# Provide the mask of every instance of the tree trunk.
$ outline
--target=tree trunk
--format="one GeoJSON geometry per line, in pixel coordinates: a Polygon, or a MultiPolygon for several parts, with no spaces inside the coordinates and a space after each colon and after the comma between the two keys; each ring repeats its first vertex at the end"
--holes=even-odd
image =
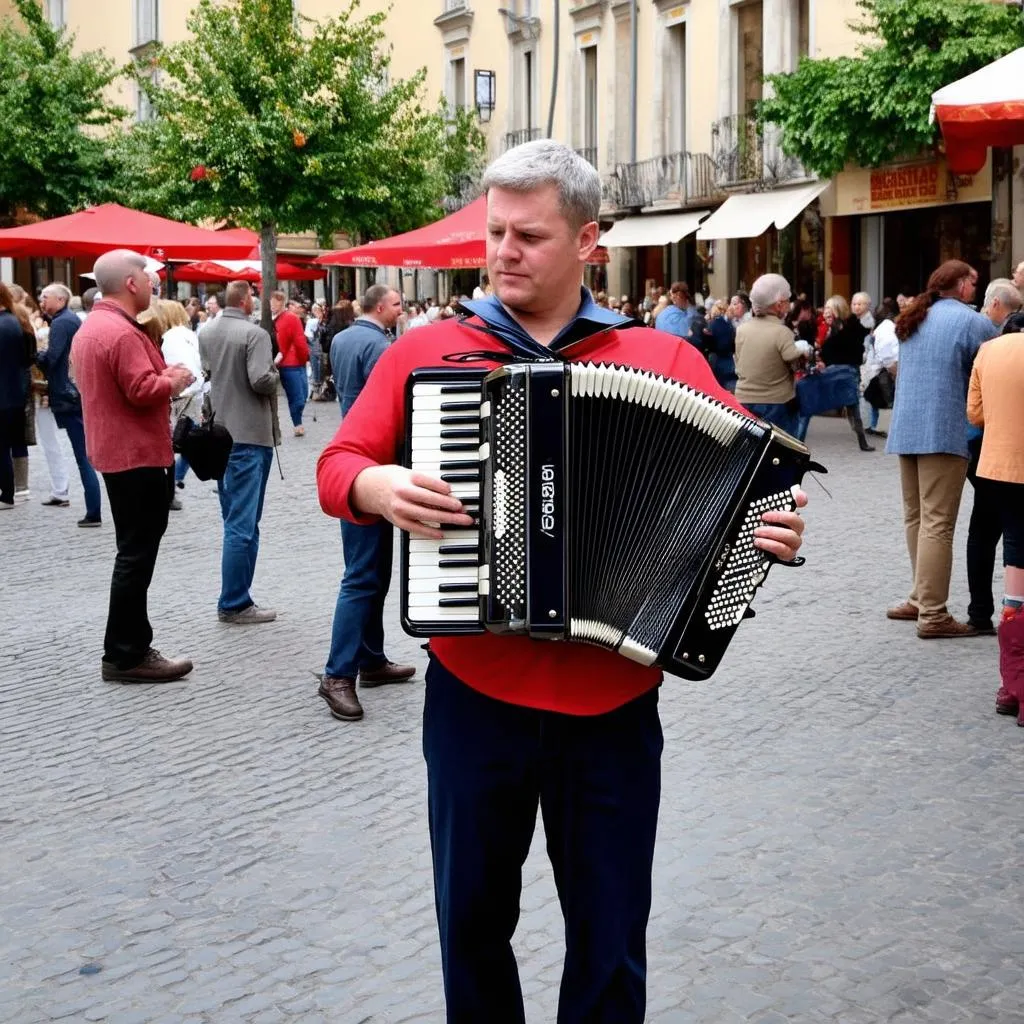
{"type": "Polygon", "coordinates": [[[273,336],[270,302],[271,293],[277,288],[276,271],[276,261],[277,249],[276,226],[274,222],[265,222],[261,225],[260,240],[261,264],[261,325],[273,336]]]}

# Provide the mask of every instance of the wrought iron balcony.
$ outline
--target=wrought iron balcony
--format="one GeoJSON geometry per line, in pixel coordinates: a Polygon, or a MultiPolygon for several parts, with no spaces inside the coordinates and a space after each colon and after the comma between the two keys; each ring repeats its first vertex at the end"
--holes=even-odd
{"type": "Polygon", "coordinates": [[[650,206],[660,203],[687,206],[713,198],[718,192],[715,183],[715,168],[710,155],[703,153],[677,152],[633,163],[617,164],[614,172],[608,180],[606,192],[608,200],[618,209],[650,206]]]}
{"type": "Polygon", "coordinates": [[[716,183],[721,188],[749,185],[767,187],[810,177],[798,159],[785,155],[781,146],[782,132],[778,126],[760,124],[754,115],[734,115],[712,123],[712,157],[714,164],[716,183]]]}
{"type": "Polygon", "coordinates": [[[576,149],[575,152],[594,167],[597,168],[598,151],[596,146],[592,147],[585,147],[576,149]]]}
{"type": "Polygon", "coordinates": [[[506,133],[504,137],[504,149],[508,150],[523,143],[535,140],[541,137],[541,130],[538,128],[526,128],[506,133]]]}

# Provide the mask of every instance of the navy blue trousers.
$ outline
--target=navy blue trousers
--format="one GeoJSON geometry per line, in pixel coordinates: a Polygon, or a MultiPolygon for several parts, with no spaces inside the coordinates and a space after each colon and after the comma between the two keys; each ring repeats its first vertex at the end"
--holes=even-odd
{"type": "Polygon", "coordinates": [[[510,943],[519,919],[523,863],[529,850],[539,805],[565,925],[566,954],[559,999],[558,1024],[643,1024],[646,1001],[646,932],[651,900],[651,875],[660,792],[660,762],[663,744],[655,690],[608,714],[583,717],[539,711],[494,700],[461,683],[432,656],[426,677],[423,744],[428,774],[429,820],[448,1024],[523,1024],[524,1011],[517,965],[510,943]]]}

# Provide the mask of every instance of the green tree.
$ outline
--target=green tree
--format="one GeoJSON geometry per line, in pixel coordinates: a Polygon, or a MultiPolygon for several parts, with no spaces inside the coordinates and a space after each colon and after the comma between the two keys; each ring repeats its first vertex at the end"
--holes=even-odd
{"type": "Polygon", "coordinates": [[[760,105],[760,120],[781,126],[783,150],[823,177],[834,175],[849,163],[869,168],[931,147],[938,141],[938,127],[929,122],[930,96],[937,89],[973,72],[1024,44],[1024,21],[1018,8],[985,0],[858,0],[865,18],[851,27],[866,38],[857,57],[802,59],[794,73],[767,76],[775,94],[760,105]]]}
{"type": "Polygon", "coordinates": [[[105,91],[120,73],[113,61],[98,53],[73,54],[71,37],[50,27],[37,0],[14,0],[18,18],[9,18],[0,23],[0,137],[3,141],[3,157],[0,161],[0,223],[11,223],[18,208],[48,217],[66,214],[105,197],[109,170],[102,130],[125,116],[125,111],[107,102],[105,91]]]}
{"type": "Polygon", "coordinates": [[[153,51],[136,72],[157,117],[122,134],[115,142],[123,191],[134,205],[190,220],[223,219],[260,231],[264,291],[274,286],[277,233],[315,230],[321,238],[339,230],[373,236],[411,228],[437,217],[441,197],[479,164],[484,138],[464,114],[452,122],[444,106],[428,112],[420,99],[426,71],[420,70],[406,80],[390,79],[390,57],[384,45],[384,13],[357,18],[358,0],[352,0],[336,17],[317,22],[293,14],[292,0],[200,0],[188,18],[189,40],[153,51]]]}

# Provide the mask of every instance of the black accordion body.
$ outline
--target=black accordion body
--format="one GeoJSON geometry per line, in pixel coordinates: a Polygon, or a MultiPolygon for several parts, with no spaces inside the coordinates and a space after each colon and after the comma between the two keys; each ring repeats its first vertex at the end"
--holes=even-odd
{"type": "Polygon", "coordinates": [[[406,466],[446,480],[478,522],[472,527],[445,529],[442,541],[402,537],[402,626],[414,637],[492,632],[599,645],[684,678],[707,678],[715,669],[775,558],[755,547],[753,533],[765,511],[795,508],[793,488],[812,465],[806,446],[766,423],[746,416],[691,387],[650,372],[608,364],[541,362],[508,365],[490,372],[473,369],[427,369],[413,372],[407,390],[406,466]]]}

